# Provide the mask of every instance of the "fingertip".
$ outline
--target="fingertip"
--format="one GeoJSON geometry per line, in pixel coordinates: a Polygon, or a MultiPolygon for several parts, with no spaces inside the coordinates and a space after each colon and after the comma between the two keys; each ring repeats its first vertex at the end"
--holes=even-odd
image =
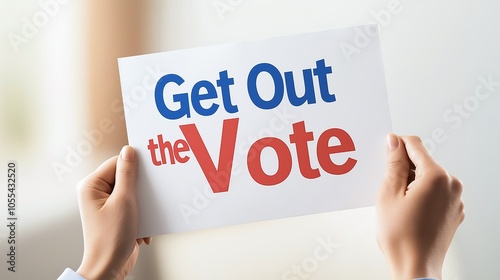
{"type": "Polygon", "coordinates": [[[135,150],[130,146],[127,145],[123,147],[120,153],[120,157],[125,161],[127,161],[131,162],[135,160],[135,150]]]}
{"type": "Polygon", "coordinates": [[[399,145],[399,138],[396,134],[390,133],[392,134],[388,134],[386,138],[387,138],[387,146],[386,144],[387,151],[391,151],[397,149],[399,145]]]}
{"type": "Polygon", "coordinates": [[[392,189],[396,190],[398,193],[405,191],[408,183],[408,179],[410,168],[410,162],[407,155],[404,143],[401,138],[402,137],[392,133],[387,135],[387,144],[386,142],[387,153],[385,177],[384,182],[385,188],[392,189]]]}
{"type": "Polygon", "coordinates": [[[136,183],[138,163],[136,154],[134,150],[131,146],[124,146],[120,152],[119,157],[116,168],[116,172],[115,176],[116,178],[116,182],[114,185],[114,192],[122,193],[127,196],[131,195],[136,193],[130,190],[135,190],[136,183]]]}
{"type": "Polygon", "coordinates": [[[147,237],[143,239],[145,240],[144,241],[146,245],[150,245],[152,240],[152,237],[147,237]]]}

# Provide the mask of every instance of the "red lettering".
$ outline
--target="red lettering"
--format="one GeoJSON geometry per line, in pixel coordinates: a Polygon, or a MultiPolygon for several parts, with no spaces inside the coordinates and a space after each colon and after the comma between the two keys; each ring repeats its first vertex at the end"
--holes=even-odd
{"type": "Polygon", "coordinates": [[[178,139],[180,140],[175,141],[174,146],[174,151],[175,151],[174,155],[176,160],[180,163],[185,163],[191,158],[188,156],[181,156],[180,153],[183,152],[189,151],[190,149],[187,142],[183,139],[178,139]]]}
{"type": "Polygon", "coordinates": [[[321,134],[318,140],[317,149],[317,155],[319,163],[323,170],[331,174],[336,175],[340,175],[348,173],[349,171],[353,169],[357,162],[357,160],[350,157],[343,164],[339,165],[335,164],[331,159],[330,155],[333,154],[346,152],[355,151],[355,147],[351,137],[347,132],[341,129],[337,128],[332,128],[327,130],[321,134]],[[329,141],[332,137],[336,137],[340,141],[340,145],[329,146],[329,141]]]}
{"type": "Polygon", "coordinates": [[[173,149],[171,143],[168,141],[163,141],[163,135],[158,135],[158,139],[159,147],[161,158],[162,164],[167,164],[166,158],[165,149],[168,149],[168,153],[170,161],[171,164],[175,164],[175,159],[173,149]]]}
{"type": "Polygon", "coordinates": [[[267,137],[258,140],[251,146],[247,158],[247,163],[250,175],[256,182],[262,185],[269,186],[278,184],[284,181],[289,175],[291,171],[291,163],[292,161],[290,152],[286,144],[278,138],[271,137],[267,137]],[[264,148],[269,147],[274,149],[278,158],[278,168],[275,174],[271,175],[266,174],[262,168],[261,159],[261,154],[264,148]],[[250,151],[255,153],[257,157],[250,157],[250,151]]]}
{"type": "Polygon", "coordinates": [[[155,143],[153,139],[149,139],[149,143],[147,147],[150,152],[152,162],[155,166],[159,166],[163,164],[168,164],[166,150],[168,151],[168,159],[170,160],[170,164],[175,164],[176,162],[183,163],[187,162],[191,158],[188,156],[181,156],[179,153],[189,151],[190,149],[187,142],[183,139],[179,139],[172,145],[170,141],[163,141],[163,135],[157,135],[158,144],[155,143]],[[160,150],[160,157],[161,161],[157,159],[157,150],[160,150]]]}
{"type": "Polygon", "coordinates": [[[314,136],[312,132],[306,132],[305,127],[305,122],[301,121],[293,124],[293,133],[289,135],[290,142],[295,144],[299,166],[300,173],[306,178],[313,179],[321,176],[318,168],[312,169],[310,159],[309,151],[307,142],[314,140],[314,136]]]}
{"type": "Polygon", "coordinates": [[[155,166],[159,166],[163,163],[159,161],[158,162],[156,155],[156,150],[158,147],[158,145],[154,143],[154,141],[153,139],[149,139],[149,143],[147,147],[150,152],[152,161],[155,166]]]}
{"type": "MultiPolygon", "coordinates": [[[[229,191],[239,118],[223,120],[218,162],[216,167],[195,124],[179,125],[185,139],[179,139],[174,142],[163,141],[163,135],[157,135],[157,143],[151,138],[147,147],[150,152],[152,163],[157,166],[164,164],[186,163],[191,156],[181,154],[191,150],[211,188],[214,193],[225,192],[229,191]],[[159,150],[159,157],[156,151],[159,150]]],[[[265,137],[254,142],[249,149],[247,155],[247,165],[249,173],[255,182],[264,186],[271,186],[279,184],[286,180],[291,173],[292,165],[292,158],[290,150],[286,143],[276,137],[265,137]],[[262,164],[262,152],[267,148],[273,149],[277,158],[277,170],[272,174],[267,174],[264,170],[262,164]]],[[[349,157],[341,164],[335,163],[331,155],[355,151],[355,145],[350,135],[345,131],[339,128],[330,128],[323,132],[319,137],[316,144],[317,161],[322,169],[326,172],[333,175],[342,175],[351,171],[357,163],[356,159],[349,157]],[[331,138],[336,138],[338,144],[330,145],[331,138]]],[[[309,143],[315,140],[314,133],[306,130],[306,123],[302,121],[292,124],[293,131],[289,136],[290,144],[294,144],[297,156],[299,171],[304,178],[313,179],[321,177],[320,168],[311,167],[311,156],[309,150],[309,143]]]]}
{"type": "Polygon", "coordinates": [[[236,138],[238,126],[238,118],[224,120],[223,124],[221,142],[219,153],[219,159],[217,169],[215,166],[211,158],[195,124],[181,125],[180,128],[185,137],[207,180],[214,193],[223,192],[227,192],[229,187],[232,166],[234,154],[236,138]],[[225,175],[229,176],[227,180],[219,180],[213,179],[225,175]]]}
{"type": "MultiPolygon", "coordinates": [[[[290,151],[287,145],[280,139],[273,137],[267,137],[258,140],[252,144],[247,155],[247,164],[250,175],[256,182],[262,185],[269,186],[279,184],[288,178],[292,167],[292,159],[290,151]],[[261,157],[262,151],[267,147],[272,148],[276,153],[278,160],[278,169],[275,174],[266,174],[262,167],[262,161],[261,157]]],[[[331,155],[347,152],[355,151],[354,142],[347,132],[338,128],[332,128],[323,132],[320,136],[317,143],[316,150],[318,161],[322,169],[326,172],[333,175],[342,175],[347,173],[353,169],[358,160],[350,157],[342,164],[337,164],[333,162],[331,155]],[[334,137],[341,142],[337,145],[330,145],[329,142],[334,137]]],[[[308,179],[313,179],[321,176],[319,168],[312,168],[308,144],[309,142],[314,140],[314,133],[306,130],[305,122],[301,121],[293,124],[293,133],[289,135],[290,143],[295,144],[299,169],[302,176],[308,179]]]]}

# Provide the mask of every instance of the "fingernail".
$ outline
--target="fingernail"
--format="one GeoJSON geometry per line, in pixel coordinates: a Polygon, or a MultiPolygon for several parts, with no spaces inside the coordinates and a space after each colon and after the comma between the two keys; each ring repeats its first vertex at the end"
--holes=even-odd
{"type": "Polygon", "coordinates": [[[394,134],[388,134],[387,137],[387,150],[390,151],[394,150],[395,149],[399,146],[399,142],[398,137],[394,134]]]}
{"type": "Polygon", "coordinates": [[[120,154],[122,159],[126,161],[133,161],[135,157],[135,152],[132,147],[128,146],[124,146],[121,151],[120,154]]]}

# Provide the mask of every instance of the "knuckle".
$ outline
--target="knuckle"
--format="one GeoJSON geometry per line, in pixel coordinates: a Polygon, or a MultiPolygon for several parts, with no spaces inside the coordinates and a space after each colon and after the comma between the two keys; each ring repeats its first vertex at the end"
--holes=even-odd
{"type": "Polygon", "coordinates": [[[85,187],[87,184],[88,179],[86,178],[79,180],[76,186],[76,191],[79,197],[80,196],[81,196],[85,189],[85,187]]]}
{"type": "Polygon", "coordinates": [[[123,169],[118,169],[116,172],[118,176],[121,176],[129,178],[135,175],[135,171],[134,173],[132,170],[125,168],[121,168],[123,169]]]}
{"type": "Polygon", "coordinates": [[[465,207],[464,202],[461,198],[459,209],[460,213],[460,222],[462,222],[465,218],[465,207]]]}
{"type": "Polygon", "coordinates": [[[418,136],[414,135],[411,135],[407,137],[413,141],[418,142],[422,142],[421,138],[418,136]]]}
{"type": "Polygon", "coordinates": [[[420,137],[415,135],[406,135],[408,136],[404,136],[405,140],[409,142],[420,143],[422,143],[422,141],[420,137]]]}
{"type": "Polygon", "coordinates": [[[392,176],[403,176],[407,177],[408,176],[407,172],[408,172],[410,167],[408,161],[404,159],[400,158],[392,158],[387,161],[386,166],[386,173],[390,174],[392,176]]]}
{"type": "MultiPolygon", "coordinates": [[[[451,180],[450,184],[451,190],[452,192],[457,194],[458,195],[462,194],[463,190],[463,183],[457,178],[453,176],[451,176],[451,180]]],[[[463,205],[463,202],[462,203],[463,205]]]]}
{"type": "Polygon", "coordinates": [[[450,185],[450,177],[449,175],[444,169],[440,168],[435,168],[430,175],[433,185],[442,186],[446,186],[450,185]]]}
{"type": "Polygon", "coordinates": [[[76,186],[77,196],[82,199],[86,199],[90,196],[93,191],[106,191],[108,185],[109,185],[106,181],[101,178],[89,176],[79,181],[76,186]]]}
{"type": "Polygon", "coordinates": [[[400,158],[394,158],[389,160],[388,159],[387,165],[390,167],[395,167],[408,166],[408,162],[407,161],[400,158]]]}

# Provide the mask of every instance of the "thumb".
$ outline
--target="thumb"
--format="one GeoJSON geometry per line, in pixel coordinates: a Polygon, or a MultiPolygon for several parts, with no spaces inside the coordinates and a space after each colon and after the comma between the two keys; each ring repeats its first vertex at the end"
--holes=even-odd
{"type": "Polygon", "coordinates": [[[137,158],[136,154],[134,150],[131,146],[124,146],[121,151],[119,156],[117,160],[116,172],[115,177],[115,184],[113,192],[117,196],[121,196],[126,197],[130,196],[134,197],[136,192],[137,162],[137,158]]]}
{"type": "Polygon", "coordinates": [[[408,179],[410,170],[410,161],[408,157],[406,149],[404,144],[400,137],[394,134],[388,134],[387,137],[387,151],[386,170],[384,178],[384,183],[382,187],[388,190],[393,190],[394,192],[405,191],[408,183],[408,179]]]}

